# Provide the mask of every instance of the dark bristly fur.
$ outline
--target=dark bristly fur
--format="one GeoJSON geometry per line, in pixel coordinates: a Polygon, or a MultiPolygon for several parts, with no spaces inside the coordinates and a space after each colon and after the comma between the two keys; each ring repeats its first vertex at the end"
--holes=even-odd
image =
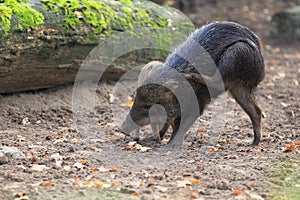
{"type": "MultiPolygon", "coordinates": [[[[206,51],[214,62],[223,81],[224,89],[230,93],[249,116],[252,122],[254,133],[253,145],[258,145],[261,137],[261,109],[257,106],[253,92],[264,76],[264,63],[259,40],[256,35],[247,28],[236,23],[230,22],[216,22],[204,26],[194,32],[180,48],[185,47],[181,50],[188,52],[192,50],[188,48],[194,42],[198,42],[206,51]]],[[[192,116],[186,119],[181,119],[181,112],[179,103],[175,95],[167,88],[158,84],[145,84],[138,88],[134,103],[129,115],[120,128],[126,132],[130,132],[138,127],[127,119],[131,116],[132,120],[138,125],[143,126],[150,123],[149,114],[149,110],[152,105],[158,104],[163,105],[167,113],[167,118],[166,123],[157,130],[157,124],[151,122],[152,129],[156,132],[160,131],[158,136],[163,137],[169,126],[173,126],[173,131],[168,146],[179,148],[182,142],[184,134],[211,101],[211,98],[215,98],[224,91],[218,88],[219,80],[215,69],[211,68],[205,73],[200,74],[195,67],[175,52],[169,55],[165,63],[153,62],[145,66],[143,70],[148,72],[140,74],[139,81],[140,83],[149,78],[167,79],[165,71],[169,68],[173,68],[184,76],[188,81],[197,96],[200,112],[197,116],[192,116]],[[179,125],[183,125],[184,129],[178,131],[179,125]],[[210,92],[207,87],[211,88],[210,92]]]]}

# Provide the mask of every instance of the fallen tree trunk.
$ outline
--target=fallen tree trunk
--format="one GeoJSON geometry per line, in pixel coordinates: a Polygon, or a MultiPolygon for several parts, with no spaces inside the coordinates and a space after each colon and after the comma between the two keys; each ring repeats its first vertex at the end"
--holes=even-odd
{"type": "Polygon", "coordinates": [[[170,48],[173,44],[186,39],[181,35],[186,35],[193,30],[193,26],[189,19],[178,11],[172,8],[159,6],[151,2],[143,1],[119,0],[121,1],[95,0],[76,0],[64,1],[42,0],[34,0],[24,1],[20,3],[15,0],[10,0],[0,4],[0,49],[0,93],[6,93],[18,91],[31,90],[51,87],[74,82],[77,71],[89,53],[102,42],[110,38],[114,38],[118,41],[118,33],[126,32],[141,40],[143,39],[143,34],[139,35],[140,29],[159,27],[170,30],[175,34],[171,34],[168,30],[164,35],[160,30],[149,32],[149,34],[153,34],[153,47],[162,49],[164,50],[142,49],[127,53],[109,66],[105,74],[105,78],[107,79],[120,77],[128,68],[134,62],[145,62],[155,59],[163,59],[166,55],[165,50],[170,48]]]}
{"type": "Polygon", "coordinates": [[[299,6],[288,9],[287,9],[273,15],[272,17],[270,29],[270,34],[272,38],[276,38],[277,41],[284,42],[288,42],[292,43],[300,41],[300,6],[299,6]]]}

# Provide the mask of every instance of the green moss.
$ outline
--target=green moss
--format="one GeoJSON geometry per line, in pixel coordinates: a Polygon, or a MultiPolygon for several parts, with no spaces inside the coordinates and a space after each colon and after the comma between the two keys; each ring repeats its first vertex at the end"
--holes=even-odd
{"type": "Polygon", "coordinates": [[[81,6],[78,1],[79,0],[70,0],[66,1],[60,0],[43,0],[44,3],[46,8],[58,14],[61,14],[65,16],[64,20],[64,24],[67,29],[76,29],[78,25],[82,24],[81,23],[75,11],[79,10],[81,7],[81,6]]]}
{"type": "Polygon", "coordinates": [[[133,16],[136,21],[140,21],[142,25],[146,25],[149,24],[149,26],[152,22],[149,15],[144,9],[136,8],[134,14],[134,16],[133,16]]]}
{"type": "Polygon", "coordinates": [[[130,0],[120,0],[120,2],[126,5],[132,6],[130,5],[132,5],[132,1],[130,0]]]}
{"type": "Polygon", "coordinates": [[[29,28],[34,28],[41,24],[43,24],[44,20],[44,18],[42,14],[26,5],[23,3],[28,3],[28,0],[1,0],[0,3],[0,26],[3,31],[5,34],[11,29],[11,25],[10,21],[12,17],[12,16],[16,16],[18,20],[18,23],[16,27],[12,27],[15,29],[23,31],[28,29],[29,28]]]}
{"type": "Polygon", "coordinates": [[[68,34],[78,30],[82,30],[87,34],[93,34],[97,35],[102,33],[109,34],[113,29],[122,30],[128,30],[143,27],[146,25],[150,27],[167,27],[167,19],[157,14],[153,11],[149,12],[148,8],[141,6],[142,4],[133,5],[131,0],[108,1],[90,0],[43,0],[44,8],[57,14],[64,16],[64,26],[68,34]]]}
{"type": "Polygon", "coordinates": [[[4,32],[5,34],[10,28],[10,20],[12,16],[13,10],[5,5],[1,4],[0,5],[0,25],[4,32]]]}

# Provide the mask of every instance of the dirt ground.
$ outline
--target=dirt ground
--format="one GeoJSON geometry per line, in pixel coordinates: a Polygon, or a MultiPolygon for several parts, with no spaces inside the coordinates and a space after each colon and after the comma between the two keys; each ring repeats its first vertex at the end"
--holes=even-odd
{"type": "MultiPolygon", "coordinates": [[[[150,146],[135,145],[131,137],[125,137],[119,132],[111,112],[112,91],[115,87],[115,82],[101,82],[97,91],[97,105],[95,115],[98,119],[99,125],[96,131],[83,134],[76,131],[72,109],[72,86],[68,86],[40,91],[4,95],[0,96],[0,109],[2,113],[0,120],[0,148],[6,146],[17,147],[24,155],[19,155],[20,159],[11,159],[8,163],[0,164],[0,191],[1,199],[202,199],[300,199],[300,153],[295,142],[300,141],[300,95],[299,91],[300,71],[300,53],[299,44],[281,44],[268,37],[268,27],[272,14],[283,8],[295,5],[300,5],[299,1],[270,0],[260,1],[234,0],[227,4],[220,0],[215,3],[203,3],[204,1],[197,1],[197,13],[187,13],[197,26],[213,20],[225,20],[236,21],[249,27],[261,37],[264,48],[263,52],[266,65],[266,77],[259,86],[256,93],[258,103],[264,112],[263,125],[264,136],[270,136],[262,142],[257,149],[247,146],[253,139],[252,127],[249,118],[231,98],[226,96],[227,106],[223,114],[226,115],[225,126],[220,133],[218,140],[211,149],[204,149],[206,139],[212,132],[210,125],[213,107],[223,105],[217,99],[196,122],[190,130],[181,150],[169,152],[163,151],[163,143],[150,146]]],[[[143,132],[147,133],[150,129],[146,128],[143,132]]]]}

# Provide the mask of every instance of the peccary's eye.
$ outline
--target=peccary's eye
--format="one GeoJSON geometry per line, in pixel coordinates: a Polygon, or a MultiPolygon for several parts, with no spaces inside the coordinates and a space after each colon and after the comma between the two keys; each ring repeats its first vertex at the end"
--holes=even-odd
{"type": "Polygon", "coordinates": [[[144,109],[150,109],[151,107],[151,105],[144,105],[144,109]]]}

